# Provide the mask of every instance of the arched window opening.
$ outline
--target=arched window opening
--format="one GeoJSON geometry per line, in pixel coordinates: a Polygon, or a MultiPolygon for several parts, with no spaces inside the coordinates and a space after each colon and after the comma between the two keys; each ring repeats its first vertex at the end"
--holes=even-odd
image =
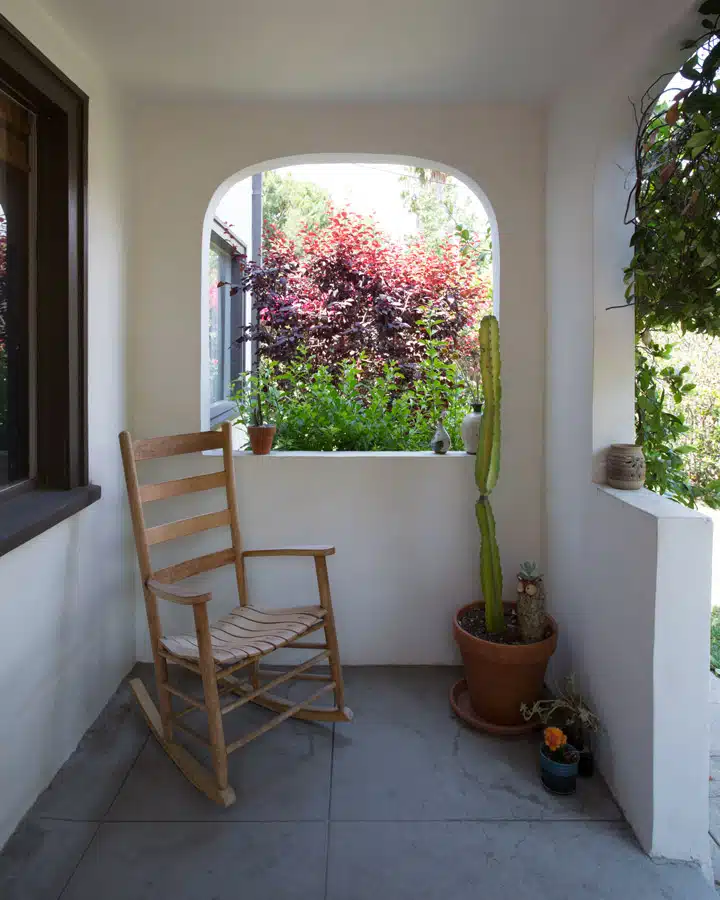
{"type": "Polygon", "coordinates": [[[275,449],[293,451],[427,451],[440,421],[451,436],[453,450],[463,450],[460,425],[472,405],[481,403],[476,330],[481,318],[494,307],[491,224],[480,198],[461,179],[440,169],[370,161],[359,163],[303,164],[270,169],[238,181],[219,201],[212,223],[208,253],[208,387],[211,421],[236,416],[242,426],[272,422],[276,427],[275,449]]]}

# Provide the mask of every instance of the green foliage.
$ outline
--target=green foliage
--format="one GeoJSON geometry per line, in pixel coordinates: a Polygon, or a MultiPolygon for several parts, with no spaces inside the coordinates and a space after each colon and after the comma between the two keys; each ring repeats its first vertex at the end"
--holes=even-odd
{"type": "Polygon", "coordinates": [[[292,242],[296,242],[301,230],[321,230],[329,225],[331,199],[330,194],[323,188],[313,182],[297,180],[290,174],[284,175],[274,170],[264,172],[262,193],[263,211],[263,233],[265,237],[274,229],[282,231],[292,242]]]}
{"type": "Polygon", "coordinates": [[[480,437],[476,457],[475,478],[480,496],[476,504],[476,516],[481,536],[480,560],[481,564],[481,578],[487,630],[492,633],[502,633],[505,629],[504,611],[502,601],[502,572],[495,530],[495,522],[489,498],[499,476],[500,456],[501,383],[500,378],[499,327],[496,316],[488,315],[482,319],[479,331],[480,366],[484,399],[484,408],[480,428],[480,437]]]}
{"type": "MultiPolygon", "coordinates": [[[[720,480],[720,340],[705,335],[690,333],[682,334],[678,328],[670,332],[661,333],[664,340],[673,342],[672,362],[676,369],[691,367],[686,377],[695,385],[694,390],[685,393],[672,410],[682,417],[687,429],[682,442],[693,448],[684,455],[684,468],[691,483],[696,487],[709,491],[715,491],[720,480]]],[[[708,502],[707,498],[700,499],[708,502]]]]}
{"type": "Polygon", "coordinates": [[[403,186],[401,196],[407,209],[415,214],[419,230],[428,246],[439,252],[449,237],[459,239],[462,253],[472,258],[480,268],[490,267],[492,252],[490,227],[483,217],[479,216],[468,197],[462,195],[461,186],[457,180],[443,172],[413,166],[401,179],[403,186]]]}
{"type": "Polygon", "coordinates": [[[438,419],[445,410],[444,424],[456,450],[462,447],[460,425],[468,409],[468,397],[455,363],[445,359],[435,341],[428,337],[419,377],[407,385],[396,363],[388,362],[371,382],[361,378],[361,361],[343,360],[332,371],[326,366],[317,366],[305,352],[286,364],[263,359],[261,377],[249,376],[239,388],[234,399],[238,406],[241,421],[248,422],[258,394],[262,395],[266,418],[277,426],[275,449],[289,451],[428,451],[438,419]]]}
{"type": "MultiPolygon", "coordinates": [[[[635,231],[632,240],[633,258],[625,273],[627,301],[635,304],[637,335],[636,406],[636,440],[643,445],[648,467],[646,485],[691,508],[702,502],[715,507],[720,505],[718,474],[691,470],[692,462],[701,454],[685,416],[694,408],[695,385],[691,379],[689,364],[675,365],[670,329],[720,336],[720,80],[720,3],[710,0],[700,7],[705,33],[684,45],[695,52],[680,71],[689,84],[668,102],[657,103],[653,85],[645,95],[637,113],[638,123],[635,182],[629,199],[635,231]]],[[[713,450],[717,437],[717,426],[706,428],[705,450],[713,450]]],[[[713,399],[704,409],[716,411],[718,403],[713,399]]]]}
{"type": "Polygon", "coordinates": [[[541,578],[542,576],[535,561],[527,561],[522,563],[519,570],[519,574],[522,579],[526,581],[535,581],[541,578]]]}
{"type": "Polygon", "coordinates": [[[716,675],[720,673],[720,607],[713,607],[711,615],[710,653],[710,664],[716,675]]]}
{"type": "Polygon", "coordinates": [[[646,482],[649,488],[687,506],[696,507],[699,500],[713,507],[720,507],[720,485],[711,483],[707,485],[693,484],[687,472],[686,463],[687,456],[693,449],[686,437],[688,430],[680,406],[686,396],[693,392],[695,386],[689,379],[689,365],[676,367],[670,363],[673,343],[659,343],[647,332],[637,346],[636,361],[636,439],[643,447],[647,465],[646,482]]]}

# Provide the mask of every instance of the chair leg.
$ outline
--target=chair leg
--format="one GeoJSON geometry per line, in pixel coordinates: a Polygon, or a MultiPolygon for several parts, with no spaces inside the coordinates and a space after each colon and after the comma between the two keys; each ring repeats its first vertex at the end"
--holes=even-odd
{"type": "Polygon", "coordinates": [[[339,649],[331,597],[326,558],[317,556],[315,560],[316,573],[321,606],[325,609],[324,630],[329,656],[329,661],[332,678],[335,683],[335,702],[337,710],[344,711],[344,684],[341,663],[340,665],[339,649]]]}
{"type": "Polygon", "coordinates": [[[169,742],[173,740],[172,710],[172,697],[167,687],[169,677],[167,660],[155,648],[154,659],[155,674],[158,699],[158,704],[162,727],[163,739],[169,742]]]}
{"type": "Polygon", "coordinates": [[[202,603],[193,605],[194,617],[199,650],[199,667],[201,671],[205,702],[208,718],[208,727],[212,759],[219,790],[223,792],[228,786],[228,763],[215,665],[213,657],[206,605],[202,603]]]}

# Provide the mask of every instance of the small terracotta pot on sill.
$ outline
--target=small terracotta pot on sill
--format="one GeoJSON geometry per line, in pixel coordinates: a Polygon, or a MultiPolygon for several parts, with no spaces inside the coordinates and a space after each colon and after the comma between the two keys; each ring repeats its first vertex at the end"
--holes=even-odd
{"type": "MultiPolygon", "coordinates": [[[[501,644],[473,636],[459,625],[459,620],[463,613],[478,604],[470,604],[458,610],[453,621],[454,637],[462,655],[465,678],[471,706],[476,716],[475,727],[497,734],[520,733],[535,726],[525,722],[521,712],[522,702],[530,706],[542,695],[546,668],[557,644],[557,623],[549,614],[546,619],[552,630],[550,636],[540,641],[527,644],[501,644]]],[[[512,610],[512,604],[504,603],[505,610],[512,610]]]]}
{"type": "Polygon", "coordinates": [[[276,431],[276,425],[262,425],[258,426],[248,426],[247,430],[250,443],[253,454],[258,455],[266,455],[270,453],[276,431]]]}

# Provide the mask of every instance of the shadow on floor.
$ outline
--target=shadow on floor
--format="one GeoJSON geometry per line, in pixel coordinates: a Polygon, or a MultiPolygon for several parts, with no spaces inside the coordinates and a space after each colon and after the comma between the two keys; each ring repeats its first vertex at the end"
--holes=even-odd
{"type": "MultiPolygon", "coordinates": [[[[458,672],[450,668],[346,668],[347,701],[356,714],[353,725],[326,726],[289,721],[231,757],[230,777],[239,801],[227,811],[214,806],[187,783],[148,733],[124,683],[74,753],[32,809],[0,855],[0,897],[4,900],[234,900],[431,900],[449,897],[453,900],[601,900],[702,900],[715,895],[696,868],[654,863],[641,852],[600,777],[581,781],[576,796],[563,798],[545,793],[537,775],[537,737],[507,740],[480,735],[464,727],[450,713],[446,695],[458,672]]],[[[254,727],[270,714],[251,706],[234,718],[238,731],[254,727]]],[[[149,683],[148,667],[138,667],[149,683]]]]}

